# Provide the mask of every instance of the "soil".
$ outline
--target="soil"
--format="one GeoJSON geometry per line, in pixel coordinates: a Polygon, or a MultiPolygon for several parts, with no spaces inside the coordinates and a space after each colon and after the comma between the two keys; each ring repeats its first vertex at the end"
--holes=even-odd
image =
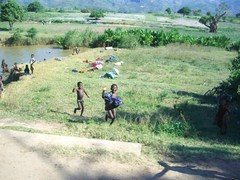
{"type": "MultiPolygon", "coordinates": [[[[7,129],[5,127],[25,127],[37,130],[53,132],[58,130],[60,128],[67,128],[63,125],[46,123],[42,122],[30,122],[26,124],[24,123],[9,119],[0,119],[0,155],[1,159],[0,168],[0,179],[9,180],[15,179],[22,180],[34,179],[41,180],[62,180],[95,179],[116,179],[162,179],[166,180],[175,179],[183,180],[190,179],[240,179],[240,162],[228,162],[217,159],[209,161],[204,159],[194,163],[182,162],[177,162],[173,160],[167,160],[156,162],[143,155],[138,156],[133,154],[127,154],[120,152],[111,152],[103,150],[90,149],[86,149],[79,147],[70,147],[61,144],[57,145],[53,145],[41,140],[40,138],[34,138],[39,134],[35,133],[28,133],[24,132],[23,135],[19,136],[19,132],[7,129]]],[[[66,137],[63,136],[54,137],[60,140],[66,137]]],[[[52,135],[45,135],[50,138],[52,135]]]]}

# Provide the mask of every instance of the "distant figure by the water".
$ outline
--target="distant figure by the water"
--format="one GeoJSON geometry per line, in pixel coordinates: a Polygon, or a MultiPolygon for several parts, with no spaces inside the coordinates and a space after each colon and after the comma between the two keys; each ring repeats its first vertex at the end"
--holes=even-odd
{"type": "Polygon", "coordinates": [[[31,54],[30,65],[31,74],[33,74],[34,70],[34,66],[33,65],[36,61],[34,57],[34,54],[31,54]]]}
{"type": "Polygon", "coordinates": [[[8,66],[4,59],[2,59],[1,68],[2,66],[2,73],[8,73],[9,71],[8,66]]]}
{"type": "Polygon", "coordinates": [[[30,73],[30,70],[28,66],[29,65],[26,65],[24,70],[24,74],[27,75],[31,74],[30,73]]]}
{"type": "Polygon", "coordinates": [[[3,90],[4,92],[3,80],[2,76],[0,74],[0,99],[3,98],[3,90]]]}

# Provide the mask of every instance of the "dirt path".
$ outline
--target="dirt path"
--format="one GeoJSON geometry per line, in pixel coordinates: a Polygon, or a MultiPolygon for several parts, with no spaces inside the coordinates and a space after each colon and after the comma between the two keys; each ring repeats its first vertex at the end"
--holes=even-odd
{"type": "MultiPolygon", "coordinates": [[[[239,163],[224,162],[220,160],[217,160],[213,162],[202,161],[194,164],[184,163],[185,164],[170,162],[154,162],[147,159],[143,155],[139,156],[133,154],[129,154],[101,149],[85,148],[64,145],[66,138],[72,139],[70,137],[60,136],[44,135],[45,139],[50,139],[55,142],[55,144],[44,141],[35,133],[25,133],[8,130],[0,129],[0,179],[9,180],[17,179],[22,180],[34,179],[41,180],[61,180],[94,179],[167,179],[177,179],[181,180],[190,179],[240,179],[239,163]]],[[[43,123],[28,124],[26,126],[36,129],[45,129],[53,130],[58,127],[43,123]]],[[[0,120],[0,125],[2,128],[8,126],[24,126],[24,123],[17,122],[9,119],[0,120]]]]}

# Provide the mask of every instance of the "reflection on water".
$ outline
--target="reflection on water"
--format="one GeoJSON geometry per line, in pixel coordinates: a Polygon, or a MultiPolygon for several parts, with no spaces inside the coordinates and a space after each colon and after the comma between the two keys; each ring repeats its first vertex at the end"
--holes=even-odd
{"type": "MultiPolygon", "coordinates": [[[[17,62],[18,64],[23,63],[29,63],[31,54],[35,54],[35,58],[38,62],[41,61],[47,60],[56,57],[64,57],[70,55],[72,52],[72,50],[63,50],[63,49],[59,47],[47,46],[16,46],[12,47],[0,47],[0,61],[2,61],[2,59],[5,59],[5,61],[8,65],[10,69],[14,63],[17,62]]],[[[0,71],[1,73],[1,69],[0,71]]]]}

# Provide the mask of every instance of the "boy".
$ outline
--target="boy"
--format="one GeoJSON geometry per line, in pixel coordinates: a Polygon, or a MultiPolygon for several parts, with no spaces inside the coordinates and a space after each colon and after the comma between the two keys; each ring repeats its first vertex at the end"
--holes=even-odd
{"type": "Polygon", "coordinates": [[[106,91],[106,87],[105,86],[102,93],[102,97],[105,101],[105,109],[107,112],[105,116],[105,118],[106,122],[109,117],[112,120],[110,124],[111,125],[112,125],[116,118],[116,109],[118,106],[123,104],[123,103],[120,98],[120,97],[117,96],[117,94],[118,86],[116,84],[112,84],[111,87],[111,92],[104,92],[106,91]]]}
{"type": "Polygon", "coordinates": [[[34,57],[34,54],[31,54],[30,64],[30,68],[32,75],[34,70],[34,69],[33,65],[36,61],[34,57]]]}
{"type": "Polygon", "coordinates": [[[219,98],[218,106],[218,110],[216,115],[215,118],[215,122],[214,122],[220,129],[220,134],[224,135],[225,133],[226,135],[227,128],[227,124],[230,120],[230,113],[229,106],[231,98],[228,94],[222,94],[219,98]]]}
{"type": "Polygon", "coordinates": [[[3,82],[2,78],[3,79],[1,75],[0,76],[0,100],[3,96],[3,92],[4,90],[3,83],[2,80],[3,82]]]}
{"type": "Polygon", "coordinates": [[[86,92],[83,87],[83,83],[82,82],[78,82],[77,85],[77,87],[75,88],[73,88],[72,92],[75,92],[76,90],[77,94],[77,103],[78,107],[74,109],[74,114],[75,114],[77,110],[81,110],[81,112],[80,116],[82,116],[84,111],[84,102],[83,97],[84,99],[84,95],[85,93],[87,97],[90,98],[86,92]]]}

